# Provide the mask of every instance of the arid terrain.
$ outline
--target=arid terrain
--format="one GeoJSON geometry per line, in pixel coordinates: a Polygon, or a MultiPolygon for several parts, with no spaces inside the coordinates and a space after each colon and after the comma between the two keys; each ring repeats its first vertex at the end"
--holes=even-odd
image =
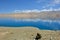
{"type": "MultiPolygon", "coordinates": [[[[0,40],[36,40],[37,33],[42,36],[41,37],[39,40],[60,40],[60,30],[41,30],[37,28],[33,27],[21,27],[17,28],[19,27],[14,28],[10,27],[11,28],[7,27],[0,27],[0,40]]],[[[60,20],[60,11],[53,11],[49,12],[42,12],[34,13],[36,12],[24,13],[18,13],[4,14],[0,14],[0,18],[7,18],[20,19],[47,19],[60,20]]]]}
{"type": "Polygon", "coordinates": [[[25,12],[20,13],[16,13],[4,14],[0,14],[0,18],[8,18],[11,17],[9,18],[21,19],[28,19],[26,18],[33,19],[38,19],[36,18],[43,19],[49,19],[60,20],[60,11],[48,11],[44,12],[35,12],[23,13],[25,12]]]}
{"type": "Polygon", "coordinates": [[[37,35],[38,32],[41,36],[42,37],[38,40],[60,40],[60,31],[58,30],[53,31],[55,30],[39,30],[38,28],[32,27],[24,27],[16,28],[18,27],[14,28],[8,28],[10,27],[6,28],[8,27],[3,28],[5,27],[0,27],[0,40],[35,40],[35,39],[37,35]]]}

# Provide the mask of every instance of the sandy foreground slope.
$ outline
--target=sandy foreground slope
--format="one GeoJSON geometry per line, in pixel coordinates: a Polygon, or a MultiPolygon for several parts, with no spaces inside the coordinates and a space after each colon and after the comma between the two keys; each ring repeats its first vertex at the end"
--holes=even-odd
{"type": "Polygon", "coordinates": [[[0,28],[0,40],[34,40],[36,37],[37,33],[38,33],[42,36],[41,39],[38,40],[60,40],[60,31],[56,31],[48,30],[39,30],[38,28],[32,27],[26,27],[14,28],[9,28],[5,27],[7,28],[1,27],[0,28]]]}

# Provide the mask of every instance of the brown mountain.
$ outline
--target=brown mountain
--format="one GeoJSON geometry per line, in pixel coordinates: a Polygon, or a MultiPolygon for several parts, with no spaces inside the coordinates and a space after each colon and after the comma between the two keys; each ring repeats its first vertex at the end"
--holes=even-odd
{"type": "Polygon", "coordinates": [[[22,19],[29,19],[27,18],[34,19],[38,19],[36,18],[43,19],[50,19],[59,20],[60,18],[60,11],[45,11],[43,12],[30,12],[26,13],[22,12],[21,13],[17,13],[5,14],[0,14],[0,18],[9,18],[22,19]]]}

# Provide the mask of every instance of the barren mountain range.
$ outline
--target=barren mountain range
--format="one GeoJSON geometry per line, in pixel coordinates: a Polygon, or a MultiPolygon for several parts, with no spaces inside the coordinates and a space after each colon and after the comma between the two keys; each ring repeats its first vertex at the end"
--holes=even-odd
{"type": "Polygon", "coordinates": [[[10,18],[23,19],[51,19],[56,20],[60,20],[60,11],[46,11],[42,12],[31,12],[25,13],[27,12],[23,13],[25,12],[17,13],[5,14],[0,14],[0,18],[10,18]]]}

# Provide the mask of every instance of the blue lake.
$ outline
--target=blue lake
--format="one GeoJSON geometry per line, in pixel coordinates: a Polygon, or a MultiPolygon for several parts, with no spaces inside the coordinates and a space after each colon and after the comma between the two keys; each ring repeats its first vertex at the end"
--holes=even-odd
{"type": "Polygon", "coordinates": [[[56,21],[52,20],[54,21],[48,20],[43,20],[37,19],[39,20],[35,19],[14,19],[10,18],[12,19],[8,18],[0,18],[0,26],[5,27],[20,27],[31,26],[36,27],[40,29],[53,30],[60,30],[60,21],[56,21]]]}

